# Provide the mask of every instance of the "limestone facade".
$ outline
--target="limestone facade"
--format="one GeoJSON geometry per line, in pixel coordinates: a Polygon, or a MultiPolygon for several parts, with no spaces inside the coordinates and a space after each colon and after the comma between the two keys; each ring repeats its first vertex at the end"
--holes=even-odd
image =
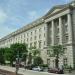
{"type": "Polygon", "coordinates": [[[32,47],[33,46],[34,46],[39,49],[41,50],[41,56],[43,59],[45,64],[51,65],[49,66],[51,67],[55,67],[55,65],[54,61],[55,63],[54,59],[56,58],[50,57],[49,58],[48,51],[48,47],[51,45],[55,45],[59,44],[64,45],[65,51],[65,52],[64,56],[60,57],[59,60],[59,66],[64,65],[62,64],[67,64],[72,66],[73,68],[75,65],[75,6],[74,2],[71,2],[71,3],[63,5],[54,6],[48,13],[39,19],[31,23],[16,31],[6,36],[1,39],[0,40],[0,48],[3,47],[10,47],[11,44],[16,43],[24,43],[28,44],[28,48],[32,47]]]}

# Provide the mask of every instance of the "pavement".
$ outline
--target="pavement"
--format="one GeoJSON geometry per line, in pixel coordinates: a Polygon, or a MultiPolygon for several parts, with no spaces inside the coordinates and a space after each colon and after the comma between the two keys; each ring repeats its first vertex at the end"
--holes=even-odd
{"type": "MultiPolygon", "coordinates": [[[[29,70],[25,70],[24,68],[20,68],[18,73],[24,75],[75,75],[75,74],[56,74],[45,72],[40,72],[29,70]]],[[[16,70],[16,68],[8,66],[1,66],[0,64],[0,69],[5,70],[12,72],[15,72],[16,70]]]]}

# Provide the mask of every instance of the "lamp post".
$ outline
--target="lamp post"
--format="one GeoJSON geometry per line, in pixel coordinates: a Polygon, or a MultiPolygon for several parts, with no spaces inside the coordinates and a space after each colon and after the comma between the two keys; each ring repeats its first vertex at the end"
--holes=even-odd
{"type": "Polygon", "coordinates": [[[16,75],[18,75],[19,65],[19,49],[18,51],[16,61],[16,75]]]}

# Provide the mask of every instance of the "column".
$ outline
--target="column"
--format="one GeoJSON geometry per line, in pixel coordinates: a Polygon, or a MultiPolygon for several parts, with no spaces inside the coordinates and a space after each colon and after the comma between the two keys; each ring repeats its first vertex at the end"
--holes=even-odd
{"type": "Polygon", "coordinates": [[[59,18],[59,38],[60,38],[59,42],[62,46],[62,34],[63,36],[62,31],[62,20],[60,16],[59,18]]]}
{"type": "Polygon", "coordinates": [[[70,46],[68,46],[68,57],[67,55],[68,59],[68,64],[72,66],[73,68],[74,66],[74,52],[72,42],[72,23],[71,16],[70,12],[67,16],[68,20],[68,44],[69,42],[70,46]]]}
{"type": "Polygon", "coordinates": [[[54,21],[52,19],[52,44],[53,46],[55,42],[54,39],[55,41],[54,30],[55,32],[54,27],[54,21]]]}
{"type": "Polygon", "coordinates": [[[72,23],[71,18],[71,14],[69,14],[67,15],[68,21],[68,36],[69,34],[68,38],[69,36],[68,42],[71,43],[72,43],[72,23]]]}
{"type": "Polygon", "coordinates": [[[49,43],[48,45],[49,38],[48,40],[49,34],[48,32],[49,28],[48,30],[48,25],[49,24],[45,23],[45,32],[46,36],[45,37],[46,41],[45,39],[46,43],[45,47],[48,47],[49,43]]]}

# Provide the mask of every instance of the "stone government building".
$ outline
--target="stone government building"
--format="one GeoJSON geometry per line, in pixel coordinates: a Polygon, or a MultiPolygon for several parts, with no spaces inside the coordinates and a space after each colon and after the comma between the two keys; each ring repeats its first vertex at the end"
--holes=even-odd
{"type": "Polygon", "coordinates": [[[41,51],[41,56],[43,59],[45,64],[47,64],[51,66],[51,67],[55,67],[55,65],[54,61],[55,63],[54,59],[56,58],[50,57],[49,58],[48,51],[48,46],[53,45],[59,44],[64,45],[65,49],[65,53],[64,56],[59,58],[59,66],[64,65],[62,64],[67,64],[73,66],[71,67],[75,67],[75,3],[73,2],[67,4],[54,6],[51,10],[49,10],[47,14],[33,22],[14,32],[13,32],[10,34],[6,36],[1,39],[0,40],[0,48],[6,47],[10,47],[11,44],[16,43],[27,43],[29,48],[33,46],[36,46],[37,49],[38,47],[41,51]]]}

